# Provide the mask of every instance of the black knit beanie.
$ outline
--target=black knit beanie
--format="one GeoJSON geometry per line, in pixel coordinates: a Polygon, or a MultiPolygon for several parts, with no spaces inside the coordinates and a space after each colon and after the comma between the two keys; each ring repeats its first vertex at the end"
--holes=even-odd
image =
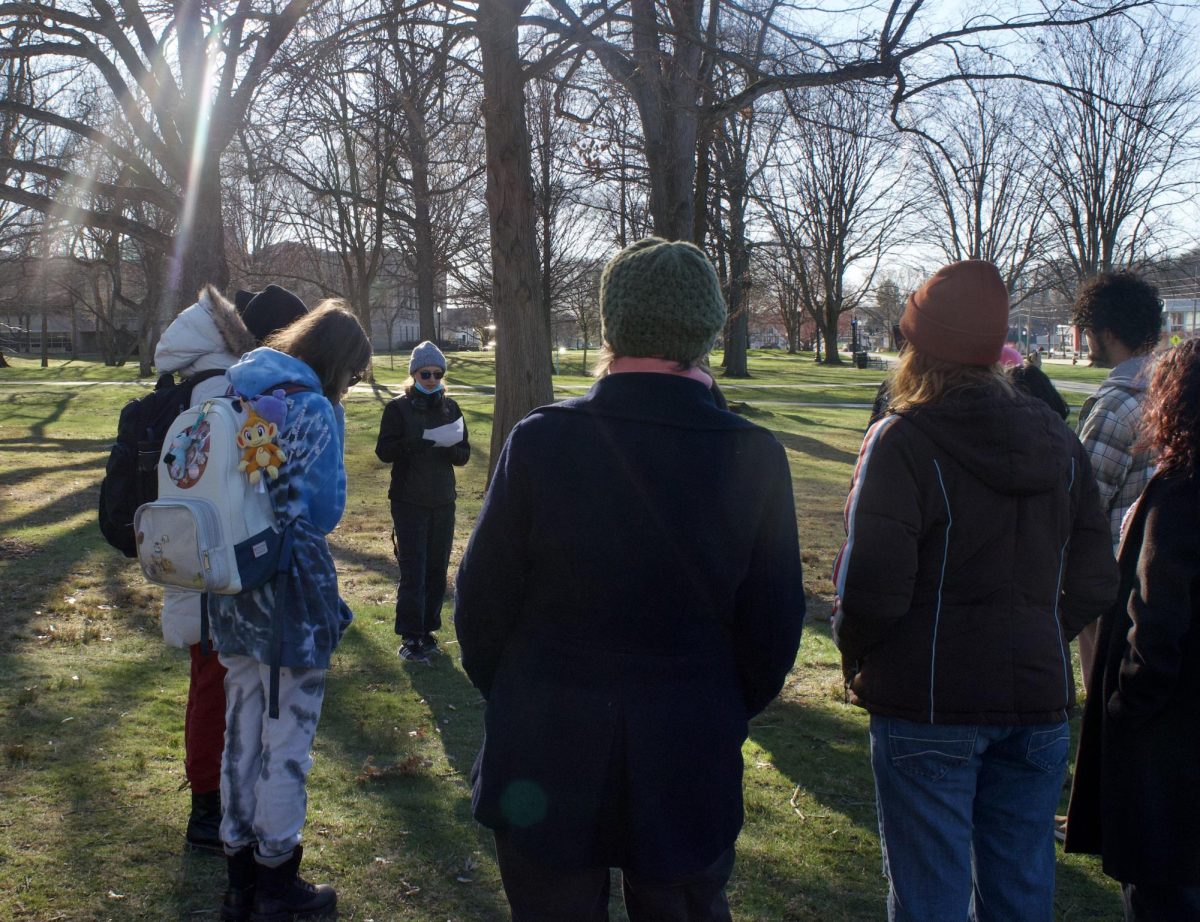
{"type": "Polygon", "coordinates": [[[703,252],[691,243],[650,237],[631,244],[611,259],[602,272],[600,286],[600,304],[603,339],[617,355],[635,357],[660,357],[681,362],[693,362],[709,352],[726,319],[726,307],[716,271],[703,252]]]}
{"type": "Polygon", "coordinates": [[[235,296],[235,306],[247,328],[260,344],[273,333],[286,327],[296,320],[308,313],[308,308],[300,298],[287,289],[271,284],[259,292],[238,291],[235,296]]]}

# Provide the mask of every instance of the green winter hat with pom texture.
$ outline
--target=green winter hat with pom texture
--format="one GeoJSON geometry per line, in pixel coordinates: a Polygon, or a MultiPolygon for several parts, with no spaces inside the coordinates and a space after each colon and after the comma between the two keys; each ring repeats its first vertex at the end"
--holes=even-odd
{"type": "Polygon", "coordinates": [[[702,251],[691,243],[650,237],[635,242],[613,257],[604,268],[600,283],[600,307],[603,338],[615,354],[633,357],[655,356],[682,362],[692,362],[702,357],[710,350],[726,319],[726,306],[715,269],[702,251]]]}

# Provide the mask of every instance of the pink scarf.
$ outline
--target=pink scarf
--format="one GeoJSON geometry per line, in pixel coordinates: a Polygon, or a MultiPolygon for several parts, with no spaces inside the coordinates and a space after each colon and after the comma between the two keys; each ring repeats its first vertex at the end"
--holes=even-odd
{"type": "Polygon", "coordinates": [[[613,359],[608,369],[608,374],[616,374],[633,372],[670,374],[691,379],[703,384],[707,388],[712,388],[713,378],[695,366],[683,371],[678,369],[678,363],[673,360],[654,357],[635,357],[621,356],[613,359]]]}

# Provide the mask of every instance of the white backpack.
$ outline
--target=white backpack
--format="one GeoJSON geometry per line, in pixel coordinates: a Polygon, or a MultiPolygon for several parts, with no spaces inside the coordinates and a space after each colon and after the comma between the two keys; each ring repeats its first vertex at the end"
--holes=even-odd
{"type": "Polygon", "coordinates": [[[137,554],[145,578],[159,585],[196,591],[230,595],[261,586],[276,575],[282,537],[267,493],[265,476],[253,485],[239,467],[243,455],[237,439],[249,417],[247,402],[235,396],[211,399],[182,412],[172,424],[164,441],[158,468],[158,499],[140,506],[133,517],[137,554]]]}

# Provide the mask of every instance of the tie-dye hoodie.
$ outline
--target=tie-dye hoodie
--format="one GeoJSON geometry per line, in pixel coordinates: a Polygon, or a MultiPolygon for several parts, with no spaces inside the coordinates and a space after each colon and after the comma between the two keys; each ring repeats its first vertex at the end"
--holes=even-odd
{"type": "MultiPolygon", "coordinates": [[[[324,536],[335,528],[343,513],[346,499],[346,476],[343,457],[345,423],[343,406],[334,406],[322,393],[319,379],[311,367],[297,358],[264,346],[246,354],[225,373],[236,393],[250,398],[285,384],[300,384],[312,389],[287,395],[288,416],[276,441],[288,457],[268,489],[279,524],[293,528],[295,544],[288,570],[286,603],[278,614],[285,619],[280,665],[291,668],[328,668],[333,651],[353,616],[339,596],[336,569],[324,536]]],[[[271,663],[271,617],[274,606],[275,582],[234,596],[210,596],[210,625],[215,645],[222,653],[252,657],[261,663],[271,663]]]]}

